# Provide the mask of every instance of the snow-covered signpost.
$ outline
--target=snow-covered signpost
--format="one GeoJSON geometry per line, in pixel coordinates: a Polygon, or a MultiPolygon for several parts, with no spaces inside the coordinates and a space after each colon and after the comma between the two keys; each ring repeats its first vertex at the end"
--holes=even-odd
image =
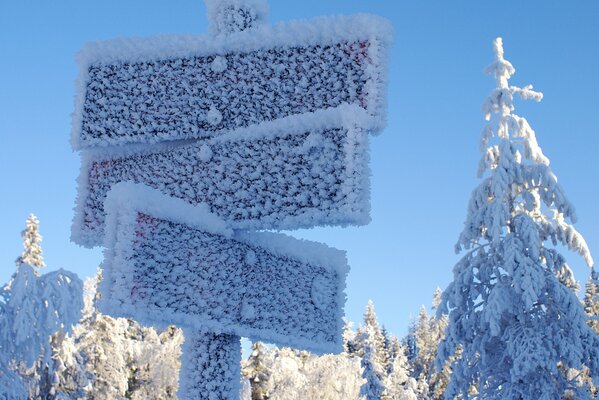
{"type": "Polygon", "coordinates": [[[386,94],[386,52],[391,30],[386,20],[374,16],[332,17],[267,26],[267,0],[206,0],[212,34],[205,37],[182,36],[132,40],[126,39],[89,45],[80,53],[81,77],[74,116],[72,144],[83,155],[72,239],[82,246],[106,246],[100,305],[105,312],[160,326],[176,323],[185,329],[179,397],[203,399],[236,398],[239,389],[240,335],[318,352],[333,352],[342,350],[342,312],[347,263],[343,252],[279,234],[243,231],[239,229],[295,229],[326,225],[363,225],[369,222],[368,133],[378,133],[385,124],[386,94]]]}

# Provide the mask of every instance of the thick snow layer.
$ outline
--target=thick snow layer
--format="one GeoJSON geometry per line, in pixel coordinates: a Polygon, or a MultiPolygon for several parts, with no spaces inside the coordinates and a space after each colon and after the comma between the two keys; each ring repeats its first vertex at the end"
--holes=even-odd
{"type": "MultiPolygon", "coordinates": [[[[148,190],[139,191],[136,200],[135,186],[125,184],[109,194],[103,279],[100,284],[100,310],[110,315],[135,319],[141,323],[161,327],[174,323],[186,328],[240,336],[318,352],[338,352],[342,350],[342,325],[345,279],[348,269],[345,253],[320,244],[296,239],[280,234],[256,232],[216,233],[220,228],[202,220],[207,213],[203,207],[194,210],[188,205],[184,212],[177,210],[181,203],[158,193],[148,196],[148,190]],[[147,197],[151,198],[153,214],[148,214],[149,207],[137,205],[147,197]],[[174,222],[183,212],[189,216],[189,224],[174,222]]],[[[208,215],[206,220],[213,221],[214,215],[208,215]]]]}
{"type": "Polygon", "coordinates": [[[349,104],[357,105],[373,116],[369,128],[376,133],[384,126],[386,109],[387,51],[391,35],[390,25],[385,19],[368,14],[348,17],[323,17],[308,21],[296,21],[270,27],[266,26],[224,36],[175,36],[140,39],[124,39],[88,44],[78,55],[81,69],[73,119],[72,144],[75,149],[131,143],[151,143],[166,140],[212,137],[240,128],[286,117],[349,104]]]}
{"type": "Polygon", "coordinates": [[[178,395],[179,399],[210,400],[239,400],[240,384],[240,373],[241,354],[240,337],[228,335],[218,335],[195,330],[184,330],[185,340],[182,347],[181,364],[178,395]]]}
{"type": "Polygon", "coordinates": [[[361,128],[370,118],[356,106],[312,113],[308,115],[287,117],[274,123],[261,124],[252,129],[244,128],[215,138],[181,143],[130,146],[123,148],[83,152],[76,210],[72,232],[72,240],[87,247],[101,244],[105,214],[104,205],[106,194],[114,184],[127,180],[145,184],[192,204],[207,203],[210,210],[236,229],[294,229],[325,225],[361,225],[369,222],[369,175],[368,134],[361,128]]]}
{"type": "Polygon", "coordinates": [[[169,197],[154,189],[142,184],[138,184],[131,182],[122,182],[115,185],[111,188],[110,193],[107,197],[104,206],[108,213],[116,214],[123,206],[123,202],[126,202],[125,207],[151,215],[157,215],[176,223],[189,225],[210,233],[228,237],[232,236],[233,231],[226,226],[225,222],[209,211],[208,207],[204,204],[191,205],[180,199],[169,197]]]}

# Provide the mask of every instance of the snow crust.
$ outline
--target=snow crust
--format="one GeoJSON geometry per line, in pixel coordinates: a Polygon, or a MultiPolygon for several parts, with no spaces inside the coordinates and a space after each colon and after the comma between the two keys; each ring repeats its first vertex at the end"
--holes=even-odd
{"type": "Polygon", "coordinates": [[[352,103],[368,111],[372,117],[370,129],[375,134],[385,126],[387,66],[387,50],[391,40],[391,27],[387,20],[376,16],[361,14],[353,16],[322,17],[309,21],[295,21],[271,26],[259,26],[254,29],[225,36],[166,36],[142,39],[121,39],[87,44],[78,55],[80,67],[72,126],[72,147],[77,150],[93,147],[216,136],[241,127],[248,127],[264,122],[352,103]],[[213,118],[219,112],[222,118],[213,118]]]}
{"type": "Polygon", "coordinates": [[[100,284],[101,298],[98,305],[101,311],[110,315],[135,319],[141,323],[161,327],[174,323],[186,328],[247,337],[317,352],[338,352],[342,350],[342,334],[345,279],[348,271],[345,253],[317,243],[296,239],[282,234],[258,232],[231,232],[212,222],[215,216],[207,214],[205,208],[185,205],[184,211],[177,210],[181,203],[150,189],[137,190],[140,186],[123,183],[110,192],[105,242],[104,278],[100,284]],[[175,222],[180,215],[186,215],[188,223],[175,222]],[[151,207],[142,205],[150,197],[151,207]]]}
{"type": "Polygon", "coordinates": [[[291,116],[272,123],[261,124],[252,129],[243,128],[215,138],[185,142],[128,146],[111,149],[104,148],[81,153],[82,165],[78,183],[78,195],[72,231],[72,241],[90,247],[101,245],[105,214],[104,203],[108,190],[117,182],[132,181],[149,185],[167,195],[181,199],[190,204],[207,203],[209,211],[226,220],[234,229],[293,229],[323,225],[362,225],[369,222],[370,201],[368,134],[363,127],[371,118],[358,106],[345,106],[335,109],[320,111],[302,116],[291,116]]]}

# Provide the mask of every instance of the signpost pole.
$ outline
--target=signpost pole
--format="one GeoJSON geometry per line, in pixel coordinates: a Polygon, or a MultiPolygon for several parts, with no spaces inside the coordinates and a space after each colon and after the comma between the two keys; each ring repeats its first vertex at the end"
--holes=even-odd
{"type": "Polygon", "coordinates": [[[240,368],[241,356],[240,337],[232,335],[216,334],[189,329],[184,329],[184,335],[185,339],[182,349],[178,396],[181,399],[212,400],[231,400],[239,398],[240,384],[240,368]]]}

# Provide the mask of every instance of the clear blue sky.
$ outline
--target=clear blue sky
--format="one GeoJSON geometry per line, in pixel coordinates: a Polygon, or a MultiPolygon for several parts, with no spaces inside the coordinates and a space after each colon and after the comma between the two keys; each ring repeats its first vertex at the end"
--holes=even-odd
{"type": "MultiPolygon", "coordinates": [[[[597,157],[599,145],[599,1],[562,2],[541,0],[492,2],[488,1],[314,0],[295,1],[270,0],[270,22],[333,14],[372,13],[390,18],[396,32],[389,65],[389,122],[382,135],[372,139],[372,223],[366,227],[342,229],[318,229],[293,233],[347,250],[352,269],[348,281],[346,314],[351,320],[360,320],[366,300],[373,298],[379,317],[391,331],[401,336],[422,303],[429,304],[435,286],[445,287],[451,278],[451,269],[458,258],[452,250],[463,223],[469,194],[477,183],[478,137],[484,123],[480,105],[495,83],[481,71],[492,61],[492,39],[503,36],[507,57],[518,70],[511,83],[521,85],[531,83],[546,95],[542,103],[518,104],[516,112],[528,119],[565,190],[576,207],[579,219],[578,226],[599,261],[599,167],[597,157]]],[[[70,124],[77,68],[73,56],[85,42],[124,36],[142,36],[177,33],[205,33],[208,27],[202,0],[152,1],[148,0],[58,1],[7,0],[0,2],[0,264],[0,283],[7,281],[14,268],[14,260],[21,252],[20,232],[29,213],[34,212],[40,218],[47,271],[62,267],[74,271],[83,277],[92,275],[102,258],[101,251],[80,248],[69,241],[79,161],[69,144],[70,124]]],[[[567,253],[578,279],[584,283],[589,273],[577,255],[567,253]]]]}

